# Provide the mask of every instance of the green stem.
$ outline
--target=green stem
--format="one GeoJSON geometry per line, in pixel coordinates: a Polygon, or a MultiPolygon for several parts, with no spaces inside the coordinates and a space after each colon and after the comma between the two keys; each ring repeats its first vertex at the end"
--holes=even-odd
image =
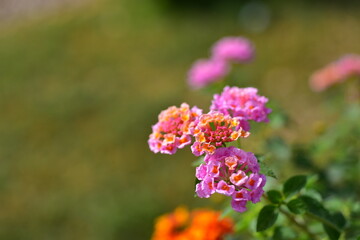
{"type": "Polygon", "coordinates": [[[241,141],[239,137],[237,140],[237,147],[240,148],[241,148],[241,141]]]}

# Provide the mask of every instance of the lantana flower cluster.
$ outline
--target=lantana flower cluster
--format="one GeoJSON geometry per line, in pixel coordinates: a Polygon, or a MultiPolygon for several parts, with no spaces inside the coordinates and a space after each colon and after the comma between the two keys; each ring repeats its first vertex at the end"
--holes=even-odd
{"type": "Polygon", "coordinates": [[[333,62],[329,64],[323,68],[317,71],[311,76],[310,81],[311,88],[315,91],[322,91],[334,84],[340,83],[344,81],[353,76],[360,76],[360,55],[352,54],[348,54],[333,62]]]}
{"type": "Polygon", "coordinates": [[[156,153],[158,152],[166,154],[174,154],[178,148],[182,148],[187,145],[191,144],[191,136],[194,128],[199,118],[202,113],[202,110],[196,107],[190,108],[188,104],[184,103],[178,108],[173,106],[161,112],[158,118],[158,123],[153,126],[152,129],[153,131],[149,138],[148,142],[151,150],[156,153]]]}
{"type": "Polygon", "coordinates": [[[220,218],[220,212],[204,209],[194,210],[190,212],[185,207],[179,207],[172,213],[161,216],[156,220],[154,233],[151,239],[154,240],[223,240],[227,234],[233,233],[234,229],[234,223],[229,217],[220,218]]]}
{"type": "Polygon", "coordinates": [[[250,201],[254,203],[258,202],[263,193],[263,188],[266,182],[265,176],[260,173],[260,168],[257,160],[254,154],[232,146],[228,147],[226,144],[237,141],[241,138],[247,138],[250,134],[247,130],[249,129],[248,124],[248,120],[261,121],[268,121],[267,115],[272,111],[264,106],[268,99],[257,94],[257,89],[253,88],[249,88],[225,87],[221,95],[215,95],[209,112],[203,114],[201,109],[194,107],[190,108],[188,104],[184,103],[179,107],[173,106],[161,112],[158,118],[159,121],[153,127],[153,132],[150,134],[148,142],[151,150],[156,153],[173,154],[179,149],[191,144],[191,151],[196,156],[205,155],[204,162],[196,169],[196,177],[199,182],[196,186],[196,192],[199,197],[204,198],[208,198],[215,192],[226,195],[232,198],[232,206],[234,210],[241,212],[246,211],[246,203],[250,201]]]}
{"type": "Polygon", "coordinates": [[[207,114],[200,115],[199,121],[194,130],[195,142],[191,147],[192,151],[195,156],[199,156],[204,153],[213,154],[217,147],[222,147],[225,143],[235,141],[240,137],[244,138],[249,136],[249,132],[244,131],[241,127],[239,121],[235,118],[230,117],[229,115],[225,115],[219,112],[212,111],[207,114]]]}
{"type": "Polygon", "coordinates": [[[200,59],[195,62],[191,68],[188,73],[188,77],[189,85],[194,88],[200,88],[205,87],[205,86],[224,78],[229,72],[230,71],[230,67],[228,63],[222,60],[212,59],[200,59]]]}
{"type": "Polygon", "coordinates": [[[216,111],[218,111],[226,115],[228,115],[238,119],[241,123],[243,129],[247,131],[251,128],[250,127],[248,121],[251,120],[258,122],[269,122],[268,116],[271,112],[271,110],[265,106],[268,101],[269,100],[265,97],[257,94],[258,90],[252,87],[244,88],[232,87],[226,86],[221,94],[215,94],[210,109],[216,111]]]}
{"type": "Polygon", "coordinates": [[[251,61],[254,56],[254,48],[252,44],[248,39],[241,37],[225,37],[216,42],[212,48],[212,57],[215,59],[230,61],[238,63],[244,63],[250,61],[251,61]]]}
{"type": "Polygon", "coordinates": [[[193,88],[201,88],[206,86],[211,83],[218,81],[224,78],[229,72],[231,63],[246,63],[252,60],[254,56],[254,49],[253,45],[250,41],[245,38],[241,37],[225,37],[216,42],[212,48],[211,53],[211,57],[208,59],[202,59],[195,62],[191,68],[188,73],[188,81],[189,85],[193,88]]]}
{"type": "Polygon", "coordinates": [[[231,204],[234,210],[240,212],[244,212],[246,209],[246,204],[249,200],[255,203],[259,202],[263,192],[263,187],[266,182],[266,177],[262,174],[259,173],[260,167],[254,154],[250,152],[246,152],[240,149],[233,147],[224,147],[216,150],[213,155],[207,155],[204,160],[205,163],[196,168],[196,178],[201,181],[196,186],[196,192],[199,197],[203,198],[207,198],[216,192],[233,198],[231,204]]]}

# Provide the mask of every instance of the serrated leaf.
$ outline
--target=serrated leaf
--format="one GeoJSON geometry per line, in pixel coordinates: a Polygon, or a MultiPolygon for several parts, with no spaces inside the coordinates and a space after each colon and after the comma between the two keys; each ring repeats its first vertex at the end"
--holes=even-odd
{"type": "Polygon", "coordinates": [[[277,177],[273,171],[273,170],[268,167],[267,164],[266,164],[262,161],[263,157],[257,157],[259,163],[260,169],[260,173],[265,175],[266,176],[272,177],[276,179],[277,179],[277,177]]]}
{"type": "Polygon", "coordinates": [[[300,175],[292,177],[285,182],[283,190],[285,197],[288,197],[298,192],[306,185],[307,177],[303,175],[300,175]]]}
{"type": "Polygon", "coordinates": [[[263,231],[269,228],[276,222],[278,215],[278,210],[276,206],[272,205],[265,205],[261,210],[258,216],[256,229],[257,231],[258,232],[263,231]]]}
{"type": "Polygon", "coordinates": [[[280,194],[282,193],[276,190],[271,190],[267,192],[267,196],[269,200],[273,203],[278,204],[282,202],[283,198],[282,194],[280,194]]]}
{"type": "Polygon", "coordinates": [[[297,214],[301,214],[306,212],[307,208],[305,204],[300,198],[297,198],[290,201],[286,204],[288,208],[292,213],[297,214]]]}

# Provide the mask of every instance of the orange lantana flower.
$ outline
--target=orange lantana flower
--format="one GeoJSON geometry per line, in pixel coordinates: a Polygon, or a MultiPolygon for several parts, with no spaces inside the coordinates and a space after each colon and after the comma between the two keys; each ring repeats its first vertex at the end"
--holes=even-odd
{"type": "Polygon", "coordinates": [[[179,207],[172,213],[161,216],[156,220],[155,229],[151,240],[222,240],[226,234],[229,234],[233,232],[233,221],[229,218],[224,218],[220,219],[220,212],[211,210],[201,209],[190,212],[184,207],[179,207]]]}

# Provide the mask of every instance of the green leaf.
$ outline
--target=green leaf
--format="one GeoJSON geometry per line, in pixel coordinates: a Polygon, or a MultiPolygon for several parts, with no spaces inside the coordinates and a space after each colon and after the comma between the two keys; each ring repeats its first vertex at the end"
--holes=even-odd
{"type": "Polygon", "coordinates": [[[345,224],[345,219],[341,213],[330,214],[328,210],[318,201],[315,199],[308,196],[301,196],[300,199],[304,202],[306,206],[307,212],[309,215],[323,223],[324,229],[325,231],[328,235],[331,240],[338,239],[345,224]]]}
{"type": "Polygon", "coordinates": [[[306,210],[308,214],[322,223],[324,229],[328,236],[330,240],[338,240],[341,234],[342,229],[344,226],[346,221],[344,217],[341,213],[330,214],[328,210],[322,205],[322,203],[311,197],[307,196],[303,196],[299,197],[306,206],[306,210]]]}
{"type": "Polygon", "coordinates": [[[197,178],[195,176],[195,181],[194,185],[195,187],[198,183],[202,182],[197,178]]]}
{"type": "Polygon", "coordinates": [[[283,240],[296,239],[297,236],[296,235],[293,231],[293,230],[287,227],[282,227],[276,226],[278,227],[275,227],[273,235],[271,239],[274,240],[283,240]]]}
{"type": "Polygon", "coordinates": [[[308,169],[316,171],[317,170],[310,155],[309,149],[311,149],[306,145],[301,145],[297,144],[293,146],[291,157],[292,155],[292,160],[296,165],[296,166],[304,169],[308,169]]]}
{"type": "Polygon", "coordinates": [[[339,228],[343,229],[346,223],[346,219],[345,218],[341,212],[334,212],[336,213],[332,214],[332,222],[334,222],[339,228]]]}
{"type": "Polygon", "coordinates": [[[272,240],[283,240],[285,239],[283,235],[284,235],[281,227],[277,227],[274,229],[274,233],[272,237],[272,240]]]}
{"type": "Polygon", "coordinates": [[[286,204],[288,208],[292,213],[297,214],[301,214],[306,212],[307,208],[305,204],[300,198],[297,198],[292,200],[286,204]]]}
{"type": "Polygon", "coordinates": [[[258,161],[260,168],[260,173],[265,175],[266,176],[272,177],[276,179],[277,179],[277,177],[273,171],[273,170],[268,167],[267,164],[264,163],[264,160],[266,156],[262,155],[264,156],[256,155],[256,157],[258,161]]]}
{"type": "Polygon", "coordinates": [[[285,182],[283,190],[285,197],[288,197],[298,192],[306,185],[307,177],[303,175],[300,175],[292,177],[285,182]]]}
{"type": "Polygon", "coordinates": [[[263,231],[269,228],[276,222],[278,215],[278,210],[276,206],[272,205],[265,205],[261,210],[258,216],[257,222],[257,226],[256,228],[257,232],[263,231]]]}
{"type": "Polygon", "coordinates": [[[330,214],[319,201],[311,197],[307,196],[301,196],[297,199],[299,199],[305,204],[306,210],[309,213],[321,219],[323,219],[327,220],[331,218],[330,214]]]}
{"type": "Polygon", "coordinates": [[[313,189],[306,189],[306,195],[315,199],[320,202],[322,202],[323,199],[322,198],[321,194],[317,191],[313,189]]]}
{"type": "Polygon", "coordinates": [[[216,130],[216,126],[215,126],[214,122],[210,122],[209,124],[212,130],[215,131],[216,130]]]}
{"type": "Polygon", "coordinates": [[[222,213],[219,218],[219,219],[223,219],[230,216],[234,211],[229,203],[226,208],[222,211],[222,213]]]}
{"type": "Polygon", "coordinates": [[[323,227],[330,240],[338,240],[341,234],[342,233],[337,230],[325,224],[323,224],[323,227]]]}
{"type": "Polygon", "coordinates": [[[282,194],[280,194],[282,193],[276,190],[271,190],[267,192],[268,199],[273,203],[278,204],[282,202],[283,198],[282,194]]]}
{"type": "Polygon", "coordinates": [[[199,166],[203,163],[204,163],[204,157],[201,157],[197,159],[198,160],[193,161],[191,165],[194,167],[198,167],[199,166]]]}
{"type": "Polygon", "coordinates": [[[271,114],[270,117],[270,124],[273,128],[277,129],[281,128],[285,126],[289,123],[289,119],[288,116],[282,113],[279,113],[275,114],[271,114]]]}
{"type": "MultiPolygon", "coordinates": [[[[336,240],[340,238],[341,232],[338,230],[326,224],[323,224],[324,229],[328,236],[329,236],[330,240],[336,240]]],[[[331,215],[331,221],[336,224],[339,228],[343,228],[345,226],[346,220],[343,215],[339,212],[338,212],[331,215]]]]}

